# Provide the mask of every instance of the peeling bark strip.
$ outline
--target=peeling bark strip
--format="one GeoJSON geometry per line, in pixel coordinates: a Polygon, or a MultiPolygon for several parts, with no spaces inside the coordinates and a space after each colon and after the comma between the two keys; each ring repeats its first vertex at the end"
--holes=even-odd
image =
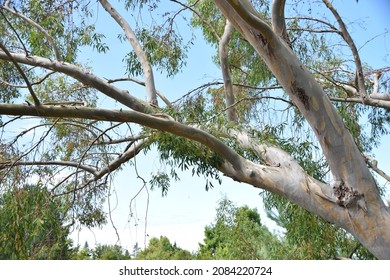
{"type": "Polygon", "coordinates": [[[290,89],[292,93],[293,94],[298,97],[298,98],[304,106],[306,110],[310,110],[309,100],[310,98],[311,97],[307,96],[304,89],[299,87],[296,85],[296,81],[294,80],[291,85],[291,87],[290,89]]]}

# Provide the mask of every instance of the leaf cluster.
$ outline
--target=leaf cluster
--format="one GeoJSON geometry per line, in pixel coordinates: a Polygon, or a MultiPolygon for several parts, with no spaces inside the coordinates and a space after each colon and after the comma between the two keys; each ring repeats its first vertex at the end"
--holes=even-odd
{"type": "Polygon", "coordinates": [[[349,234],[344,230],[337,227],[325,221],[321,218],[309,212],[297,205],[277,195],[264,192],[264,201],[267,215],[281,227],[285,229],[285,239],[288,245],[291,246],[295,259],[334,259],[338,257],[342,257],[360,259],[371,259],[374,257],[370,254],[367,254],[367,250],[362,246],[349,234]]]}
{"type": "MultiPolygon", "coordinates": [[[[221,178],[217,168],[222,164],[223,160],[219,155],[198,143],[179,136],[172,135],[172,134],[160,131],[154,131],[149,140],[149,149],[152,145],[156,146],[161,162],[167,165],[171,166],[171,177],[178,179],[176,171],[177,170],[185,171],[191,169],[193,176],[204,176],[206,179],[206,184],[205,189],[213,188],[213,182],[207,179],[217,180],[221,184],[221,178]]],[[[156,186],[162,188],[162,194],[166,195],[169,185],[169,178],[167,174],[163,173],[158,173],[151,181],[152,187],[156,186]]]]}
{"type": "Polygon", "coordinates": [[[193,259],[192,254],[188,251],[180,248],[175,244],[177,243],[171,244],[168,238],[164,236],[160,236],[160,238],[155,237],[151,238],[149,242],[148,247],[143,250],[139,251],[136,256],[136,260],[189,260],[193,259]]]}
{"type": "Polygon", "coordinates": [[[68,238],[69,230],[64,224],[66,221],[64,206],[61,201],[52,198],[50,194],[44,187],[37,185],[29,185],[22,187],[16,187],[3,193],[0,200],[0,259],[69,259],[71,252],[71,242],[68,238]]]}
{"type": "Polygon", "coordinates": [[[200,249],[197,256],[198,259],[239,259],[243,260],[264,259],[286,259],[292,257],[287,247],[273,234],[264,226],[261,224],[260,217],[257,210],[248,208],[247,206],[239,207],[235,206],[229,199],[221,199],[217,208],[217,215],[215,223],[205,227],[205,234],[204,243],[200,245],[200,249]]]}
{"type": "MultiPolygon", "coordinates": [[[[88,1],[65,1],[60,0],[40,1],[36,0],[28,1],[23,0],[15,3],[12,8],[24,15],[39,25],[52,37],[56,46],[59,49],[62,61],[75,62],[77,56],[77,52],[81,46],[92,46],[98,50],[103,51],[107,51],[107,46],[100,42],[101,35],[94,33],[95,28],[93,24],[88,23],[88,19],[93,15],[92,10],[88,1]]],[[[17,16],[5,13],[9,22],[19,34],[9,34],[9,39],[12,39],[13,47],[22,44],[27,48],[28,54],[46,57],[53,57],[54,51],[52,43],[45,37],[44,33],[30,23],[17,16]],[[23,41],[18,40],[17,36],[23,41]]]]}
{"type": "MultiPolygon", "coordinates": [[[[141,43],[150,63],[162,72],[166,72],[167,76],[171,77],[178,73],[186,65],[187,47],[182,45],[183,40],[181,36],[172,30],[163,30],[162,26],[157,26],[150,29],[145,29],[138,30],[137,35],[138,38],[141,43]]],[[[131,76],[138,76],[142,74],[142,67],[135,52],[133,51],[126,56],[125,60],[127,64],[127,73],[131,76]]]]}

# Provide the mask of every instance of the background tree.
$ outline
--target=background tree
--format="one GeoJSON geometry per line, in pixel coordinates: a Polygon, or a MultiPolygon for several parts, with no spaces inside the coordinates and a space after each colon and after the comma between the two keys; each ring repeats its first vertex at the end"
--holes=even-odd
{"type": "MultiPolygon", "coordinates": [[[[317,217],[298,207],[293,211],[288,211],[291,215],[284,212],[277,218],[278,225],[285,229],[287,233],[284,237],[270,232],[265,226],[261,224],[260,217],[257,210],[248,208],[247,206],[237,207],[228,199],[224,198],[219,203],[217,210],[217,215],[215,223],[205,227],[205,236],[203,245],[199,243],[200,247],[196,258],[203,259],[279,259],[336,259],[345,258],[364,259],[373,258],[365,250],[344,231],[336,230],[325,222],[317,217]],[[303,225],[311,228],[302,228],[302,224],[298,224],[288,220],[288,218],[292,218],[301,220],[308,219],[312,220],[307,222],[303,225]]],[[[284,205],[285,208],[292,206],[284,205]]]]}
{"type": "Polygon", "coordinates": [[[20,188],[15,187],[3,194],[0,200],[0,259],[70,259],[73,253],[72,242],[68,237],[69,231],[69,227],[64,225],[65,218],[62,204],[58,200],[54,200],[46,190],[40,186],[30,185],[20,188]]]}
{"type": "Polygon", "coordinates": [[[247,206],[239,207],[234,206],[226,197],[219,202],[215,224],[205,227],[205,233],[204,244],[200,244],[200,249],[196,258],[205,259],[249,259],[290,259],[294,257],[293,247],[289,248],[275,235],[270,232],[266,227],[261,224],[260,217],[257,211],[253,209],[249,209],[247,206]]]}
{"type": "Polygon", "coordinates": [[[81,249],[78,245],[76,248],[76,252],[74,256],[73,257],[74,260],[90,260],[92,255],[91,249],[89,247],[88,242],[85,242],[84,246],[81,249]]]}
{"type": "Polygon", "coordinates": [[[99,245],[93,250],[92,255],[92,259],[97,260],[127,260],[131,259],[130,255],[128,251],[123,249],[121,246],[117,245],[99,245]]]}
{"type": "Polygon", "coordinates": [[[89,49],[104,53],[109,47],[96,29],[92,20],[96,7],[88,1],[5,1],[1,4],[0,47],[2,103],[0,109],[4,131],[1,138],[0,165],[2,186],[9,187],[14,182],[38,175],[53,195],[60,197],[66,204],[73,221],[90,227],[103,224],[107,220],[101,206],[109,193],[112,176],[141,151],[157,150],[164,168],[150,180],[143,179],[145,186],[158,187],[166,194],[171,179],[179,179],[176,170],[191,170],[193,174],[206,176],[206,190],[216,181],[221,182],[222,175],[267,191],[265,198],[269,209],[277,210],[276,215],[294,239],[301,234],[298,228],[289,226],[289,219],[306,228],[314,223],[294,207],[283,208],[291,202],[328,222],[313,220],[317,227],[312,233],[317,235],[323,227],[334,236],[350,233],[377,258],[390,258],[390,215],[382,196],[384,188],[378,185],[372,171],[389,181],[389,176],[380,169],[370,153],[374,146],[379,146],[381,136],[387,133],[389,120],[388,67],[373,69],[361,61],[358,50],[340,14],[330,2],[325,0],[309,4],[296,0],[286,7],[286,1],[257,1],[240,0],[171,2],[178,5],[165,5],[151,1],[124,1],[126,10],[118,10],[105,0],[98,1],[122,31],[118,39],[130,48],[123,60],[127,77],[96,77],[88,66],[79,60],[79,51],[89,49]],[[171,78],[185,65],[188,48],[197,41],[191,36],[182,36],[179,28],[184,22],[200,27],[206,40],[216,48],[215,62],[221,67],[222,80],[210,82],[184,93],[180,99],[173,101],[157,89],[154,73],[156,69],[171,78]],[[150,21],[121,16],[121,12],[142,15],[145,11],[158,17],[150,21]],[[130,93],[128,83],[134,83],[141,86],[130,93]],[[12,130],[18,124],[26,125],[26,130],[12,130]],[[116,103],[98,102],[103,97],[116,103]],[[187,15],[192,19],[189,23],[185,21],[187,15]],[[140,88],[146,98],[140,98],[140,88]]]}
{"type": "Polygon", "coordinates": [[[131,258],[130,254],[129,254],[128,250],[124,250],[120,245],[115,245],[97,244],[94,249],[90,249],[87,241],[82,248],[76,248],[77,252],[72,259],[77,260],[130,260],[131,258]]]}
{"type": "Polygon", "coordinates": [[[138,252],[136,258],[136,259],[141,260],[189,260],[194,258],[190,252],[186,250],[179,248],[176,244],[172,244],[167,237],[161,235],[160,239],[155,237],[151,238],[148,245],[145,249],[138,252]]]}

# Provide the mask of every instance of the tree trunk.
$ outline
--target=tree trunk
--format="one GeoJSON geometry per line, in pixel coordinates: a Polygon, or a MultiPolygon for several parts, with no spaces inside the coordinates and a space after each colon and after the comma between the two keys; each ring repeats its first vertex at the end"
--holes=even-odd
{"type": "MultiPolygon", "coordinates": [[[[351,233],[378,258],[385,259],[390,259],[390,214],[381,197],[375,182],[350,133],[321,87],[316,81],[313,76],[298,59],[286,42],[279,36],[258,16],[256,11],[247,0],[235,1],[224,0],[226,1],[214,1],[227,18],[244,37],[248,40],[265,62],[311,126],[319,142],[326,157],[334,178],[335,183],[332,187],[327,185],[328,190],[322,190],[318,193],[310,192],[310,183],[307,195],[298,197],[294,194],[297,190],[288,190],[283,195],[312,212],[342,227],[351,233]],[[309,202],[308,194],[317,201],[309,202]],[[327,200],[334,201],[333,205],[325,202],[327,200]],[[322,207],[326,208],[327,213],[322,213],[322,207]],[[339,210],[343,208],[343,215],[339,210]],[[317,200],[313,196],[318,196],[317,200]]],[[[288,182],[289,178],[280,178],[280,180],[288,182]]]]}

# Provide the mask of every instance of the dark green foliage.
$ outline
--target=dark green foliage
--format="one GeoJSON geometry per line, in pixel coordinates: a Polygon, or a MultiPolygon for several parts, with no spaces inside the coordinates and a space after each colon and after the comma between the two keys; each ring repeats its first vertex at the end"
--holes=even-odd
{"type": "Polygon", "coordinates": [[[91,251],[89,247],[88,242],[86,242],[81,250],[79,246],[76,248],[76,252],[72,258],[74,260],[90,260],[92,255],[91,251]]]}
{"type": "MultiPolygon", "coordinates": [[[[222,162],[222,158],[214,152],[198,143],[194,142],[182,137],[175,136],[171,134],[159,131],[155,131],[150,138],[149,146],[155,144],[160,155],[160,160],[164,163],[172,167],[171,175],[177,180],[177,176],[175,170],[179,169],[183,171],[191,169],[193,176],[204,176],[206,179],[206,190],[213,187],[212,181],[206,178],[217,180],[220,184],[222,179],[221,179],[219,171],[217,169],[222,162]]],[[[161,173],[153,177],[152,182],[152,187],[157,186],[162,188],[162,194],[165,195],[169,186],[169,179],[167,174],[161,174],[161,173]]]]}
{"type": "Polygon", "coordinates": [[[277,195],[264,192],[264,201],[268,216],[275,221],[278,225],[286,230],[285,235],[285,239],[291,250],[294,259],[334,259],[338,257],[361,259],[373,259],[372,255],[367,253],[367,250],[363,247],[349,234],[344,230],[337,227],[325,221],[321,218],[310,213],[304,209],[277,195]]]}
{"type": "Polygon", "coordinates": [[[127,250],[123,251],[122,247],[118,245],[98,245],[92,252],[92,258],[95,260],[126,260],[131,259],[131,258],[128,251],[127,250]]]}
{"type": "Polygon", "coordinates": [[[69,232],[68,228],[64,226],[65,218],[63,206],[61,202],[52,198],[49,192],[41,186],[29,185],[21,188],[13,187],[15,188],[3,194],[0,201],[0,259],[69,259],[72,253],[71,246],[71,241],[68,237],[69,232]]]}
{"type": "Polygon", "coordinates": [[[106,245],[98,244],[94,249],[90,249],[87,241],[82,248],[77,248],[77,253],[73,257],[74,260],[130,260],[131,258],[130,254],[129,254],[128,250],[124,250],[121,246],[117,245],[106,245]]]}
{"type": "Polygon", "coordinates": [[[204,244],[200,244],[200,250],[197,256],[198,259],[284,259],[291,258],[293,255],[283,243],[264,226],[261,224],[260,217],[256,210],[248,208],[247,206],[241,207],[234,206],[232,202],[225,198],[218,203],[216,223],[205,227],[205,233],[204,244]]]}
{"type": "MultiPolygon", "coordinates": [[[[6,81],[11,84],[17,85],[21,83],[22,79],[20,75],[17,70],[12,63],[8,62],[0,61],[0,76],[1,80],[6,81]]],[[[0,102],[5,103],[10,102],[14,100],[20,96],[20,93],[18,89],[14,87],[7,86],[0,82],[0,91],[1,93],[0,102]]]]}
{"type": "Polygon", "coordinates": [[[192,255],[189,251],[181,249],[175,244],[171,244],[168,238],[162,235],[160,238],[153,237],[149,242],[147,249],[142,250],[137,253],[136,259],[141,260],[188,260],[193,259],[192,255]]]}
{"type": "Polygon", "coordinates": [[[166,196],[168,192],[170,184],[170,176],[167,174],[159,172],[158,174],[152,176],[152,178],[149,183],[150,183],[150,187],[152,190],[156,187],[160,189],[161,189],[162,195],[162,196],[166,196]]]}

